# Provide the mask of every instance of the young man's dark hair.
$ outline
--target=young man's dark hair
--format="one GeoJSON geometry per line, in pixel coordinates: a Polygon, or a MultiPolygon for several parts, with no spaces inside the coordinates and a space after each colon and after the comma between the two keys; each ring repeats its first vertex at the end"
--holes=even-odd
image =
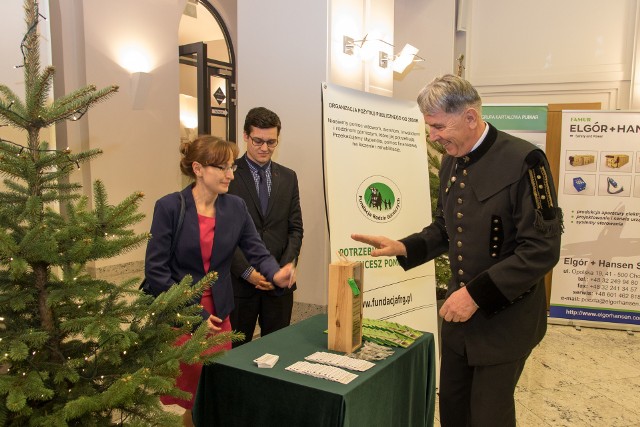
{"type": "Polygon", "coordinates": [[[247,114],[244,125],[244,131],[247,135],[251,135],[251,126],[261,129],[276,128],[279,136],[281,129],[281,122],[279,116],[269,109],[262,107],[257,107],[251,109],[247,114]]]}

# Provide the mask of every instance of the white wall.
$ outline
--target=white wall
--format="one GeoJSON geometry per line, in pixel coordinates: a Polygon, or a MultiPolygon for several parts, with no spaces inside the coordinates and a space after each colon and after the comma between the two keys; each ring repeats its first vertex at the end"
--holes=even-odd
{"type": "MultiPolygon", "coordinates": [[[[24,68],[15,68],[23,63],[23,59],[20,46],[27,29],[24,17],[24,0],[2,0],[0,4],[0,38],[2,45],[0,49],[2,60],[0,67],[0,84],[5,85],[23,100],[25,96],[24,75],[24,68]]],[[[52,65],[50,45],[50,29],[48,20],[40,19],[37,31],[41,34],[40,55],[41,68],[52,65]]],[[[26,133],[10,127],[0,127],[0,137],[15,143],[26,144],[26,133]]],[[[42,141],[48,141],[51,147],[55,147],[55,136],[51,129],[45,129],[40,136],[42,141]]],[[[49,16],[48,2],[42,2],[38,11],[45,17],[49,16]]]]}
{"type": "MultiPolygon", "coordinates": [[[[92,83],[100,88],[115,84],[120,87],[119,92],[107,101],[93,107],[79,123],[67,124],[71,149],[99,148],[105,153],[81,171],[86,193],[89,189],[87,180],[101,179],[105,184],[110,202],[115,204],[137,190],[146,194],[140,210],[147,215],[146,219],[135,227],[136,232],[148,232],[155,200],[167,193],[180,189],[179,157],[178,68],[177,53],[179,20],[185,1],[130,0],[91,1],[65,0],[59,2],[63,46],[61,62],[66,73],[64,83],[67,92],[92,83]],[[134,47],[148,57],[151,87],[143,109],[137,110],[132,109],[131,73],[123,67],[122,53],[128,47],[134,47]],[[84,133],[72,127],[76,125],[80,128],[85,127],[84,133]]],[[[119,257],[96,262],[95,268],[144,259],[144,246],[119,257]]]]}
{"type": "Polygon", "coordinates": [[[467,64],[466,77],[479,88],[486,102],[602,102],[603,109],[627,109],[630,104],[630,83],[632,78],[634,57],[638,34],[638,0],[621,0],[604,4],[598,0],[541,0],[534,2],[519,0],[506,2],[498,0],[475,0],[470,2],[466,40],[467,64]]]}
{"type": "Polygon", "coordinates": [[[408,43],[419,49],[418,55],[426,60],[422,62],[416,62],[409,66],[402,75],[394,72],[393,98],[402,99],[414,101],[421,88],[435,77],[442,74],[455,72],[454,63],[455,1],[423,0],[395,0],[395,45],[399,48],[408,43]]]}
{"type": "Polygon", "coordinates": [[[632,70],[630,88],[630,104],[629,106],[631,110],[640,110],[640,42],[639,38],[640,26],[640,5],[636,9],[635,24],[636,32],[633,40],[634,44],[633,55],[632,70]]]}
{"type": "Polygon", "coordinates": [[[270,0],[240,0],[238,4],[238,140],[242,152],[246,148],[241,140],[244,118],[249,109],[258,106],[263,106],[276,112],[282,120],[281,141],[274,155],[274,160],[296,170],[299,180],[304,227],[304,237],[298,272],[298,289],[295,296],[296,301],[317,304],[326,304],[326,289],[328,262],[328,244],[323,193],[321,82],[327,81],[327,29],[328,9],[326,1],[270,0]]]}

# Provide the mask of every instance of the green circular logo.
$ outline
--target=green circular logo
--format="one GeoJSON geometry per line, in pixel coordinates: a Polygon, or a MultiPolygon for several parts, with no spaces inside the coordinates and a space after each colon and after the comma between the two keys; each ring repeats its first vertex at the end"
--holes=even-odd
{"type": "Polygon", "coordinates": [[[400,211],[401,205],[401,201],[399,189],[392,181],[385,177],[379,176],[373,176],[368,178],[361,183],[356,196],[356,202],[360,211],[365,217],[374,222],[390,222],[400,211]]]}

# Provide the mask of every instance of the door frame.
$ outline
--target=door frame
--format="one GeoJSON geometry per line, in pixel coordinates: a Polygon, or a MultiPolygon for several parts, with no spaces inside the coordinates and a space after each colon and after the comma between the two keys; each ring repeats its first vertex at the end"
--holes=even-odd
{"type": "Polygon", "coordinates": [[[235,142],[236,134],[236,95],[235,72],[232,64],[225,62],[207,58],[207,44],[200,42],[179,46],[179,63],[196,67],[197,83],[197,99],[198,135],[207,135],[211,134],[211,122],[212,110],[211,99],[212,95],[210,82],[212,77],[218,77],[223,78],[226,82],[227,107],[226,122],[226,135],[218,135],[235,142]],[[205,61],[201,59],[206,58],[208,59],[205,61]]]}

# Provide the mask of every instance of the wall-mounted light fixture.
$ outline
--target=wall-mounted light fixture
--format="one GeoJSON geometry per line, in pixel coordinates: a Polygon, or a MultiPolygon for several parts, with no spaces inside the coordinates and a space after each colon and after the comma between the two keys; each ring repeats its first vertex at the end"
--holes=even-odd
{"type": "Polygon", "coordinates": [[[146,102],[151,84],[151,74],[146,72],[135,72],[131,74],[131,89],[132,105],[132,109],[137,110],[143,109],[146,102]]]}
{"type": "MultiPolygon", "coordinates": [[[[381,51],[379,53],[379,66],[382,68],[387,68],[390,61],[394,72],[401,73],[407,68],[407,66],[413,62],[417,62],[424,61],[425,59],[417,55],[419,49],[409,44],[406,44],[401,51],[400,54],[395,54],[390,57],[388,53],[381,51]]],[[[383,41],[383,42],[392,46],[391,44],[383,41]]]]}
{"type": "Polygon", "coordinates": [[[132,107],[136,111],[144,108],[150,90],[151,82],[151,74],[149,73],[152,69],[152,62],[148,50],[136,45],[128,45],[120,47],[119,58],[119,62],[121,66],[130,72],[130,84],[132,107]]]}
{"type": "Polygon", "coordinates": [[[354,55],[356,48],[361,48],[367,40],[367,35],[365,35],[363,39],[359,40],[355,40],[351,37],[344,35],[343,38],[343,53],[350,55],[354,55]]]}
{"type": "MultiPolygon", "coordinates": [[[[383,51],[379,51],[378,58],[378,65],[382,68],[387,68],[390,61],[394,72],[401,73],[413,62],[425,61],[425,59],[417,55],[419,49],[407,43],[399,54],[390,54],[383,51]]],[[[343,35],[343,53],[350,55],[357,55],[363,60],[368,60],[370,55],[366,55],[364,44],[368,41],[367,34],[360,40],[354,40],[352,37],[343,35]]],[[[394,48],[394,45],[382,39],[374,39],[374,42],[381,42],[394,48]]]]}

